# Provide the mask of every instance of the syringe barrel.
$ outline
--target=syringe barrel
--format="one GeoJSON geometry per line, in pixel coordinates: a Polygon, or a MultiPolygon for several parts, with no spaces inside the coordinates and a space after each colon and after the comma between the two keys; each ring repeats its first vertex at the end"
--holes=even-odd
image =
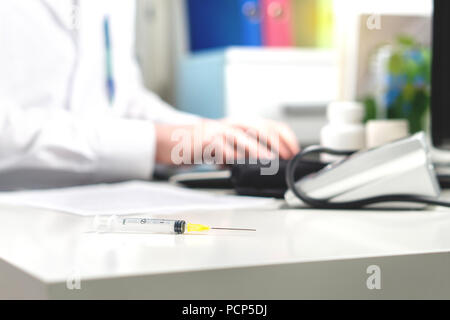
{"type": "Polygon", "coordinates": [[[162,233],[181,234],[185,232],[186,222],[182,220],[153,219],[147,218],[118,217],[117,216],[103,217],[97,216],[94,220],[94,228],[99,232],[125,232],[148,233],[162,233]]]}

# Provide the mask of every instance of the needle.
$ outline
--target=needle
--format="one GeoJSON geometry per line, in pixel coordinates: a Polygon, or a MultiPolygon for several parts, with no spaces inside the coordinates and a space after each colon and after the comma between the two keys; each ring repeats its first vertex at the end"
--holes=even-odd
{"type": "Polygon", "coordinates": [[[256,231],[256,229],[252,229],[240,228],[228,228],[214,227],[209,228],[211,229],[220,230],[224,230],[241,231],[256,231]]]}
{"type": "Polygon", "coordinates": [[[212,229],[219,230],[241,231],[256,231],[256,229],[240,228],[236,228],[216,227],[210,227],[206,225],[199,224],[195,224],[187,223],[187,224],[186,228],[187,232],[198,232],[207,231],[212,229]]]}

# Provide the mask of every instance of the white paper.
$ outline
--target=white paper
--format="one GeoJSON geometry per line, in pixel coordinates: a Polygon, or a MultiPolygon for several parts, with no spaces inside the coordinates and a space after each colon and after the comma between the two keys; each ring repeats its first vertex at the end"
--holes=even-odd
{"type": "Polygon", "coordinates": [[[45,190],[6,192],[0,192],[0,202],[18,205],[23,205],[60,211],[86,216],[95,215],[109,215],[113,214],[120,215],[142,213],[168,213],[204,209],[210,210],[244,208],[259,207],[264,207],[271,203],[275,203],[273,199],[235,196],[192,190],[161,183],[133,181],[113,184],[104,184],[45,190]]]}

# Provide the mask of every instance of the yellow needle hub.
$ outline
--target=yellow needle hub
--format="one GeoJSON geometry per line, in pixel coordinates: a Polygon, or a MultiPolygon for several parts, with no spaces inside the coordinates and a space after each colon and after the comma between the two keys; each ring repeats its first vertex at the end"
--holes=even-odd
{"type": "Polygon", "coordinates": [[[210,230],[210,227],[205,225],[200,224],[196,224],[188,223],[187,226],[187,232],[197,232],[206,231],[210,230]]]}

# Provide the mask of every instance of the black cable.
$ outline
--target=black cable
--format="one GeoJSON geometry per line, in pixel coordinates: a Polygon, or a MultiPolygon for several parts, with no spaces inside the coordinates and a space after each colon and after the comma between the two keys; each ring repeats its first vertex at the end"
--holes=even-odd
{"type": "Polygon", "coordinates": [[[428,197],[421,197],[416,195],[404,194],[396,194],[373,197],[365,198],[353,201],[337,202],[331,202],[328,200],[312,198],[302,191],[298,184],[297,187],[294,176],[295,168],[300,160],[309,154],[318,153],[325,153],[333,155],[349,156],[356,151],[340,151],[313,145],[312,147],[307,148],[298,154],[288,163],[286,171],[286,182],[289,188],[294,194],[297,197],[306,204],[312,207],[322,209],[359,209],[372,204],[391,202],[396,202],[419,203],[446,207],[450,207],[450,202],[441,201],[428,197]]]}

